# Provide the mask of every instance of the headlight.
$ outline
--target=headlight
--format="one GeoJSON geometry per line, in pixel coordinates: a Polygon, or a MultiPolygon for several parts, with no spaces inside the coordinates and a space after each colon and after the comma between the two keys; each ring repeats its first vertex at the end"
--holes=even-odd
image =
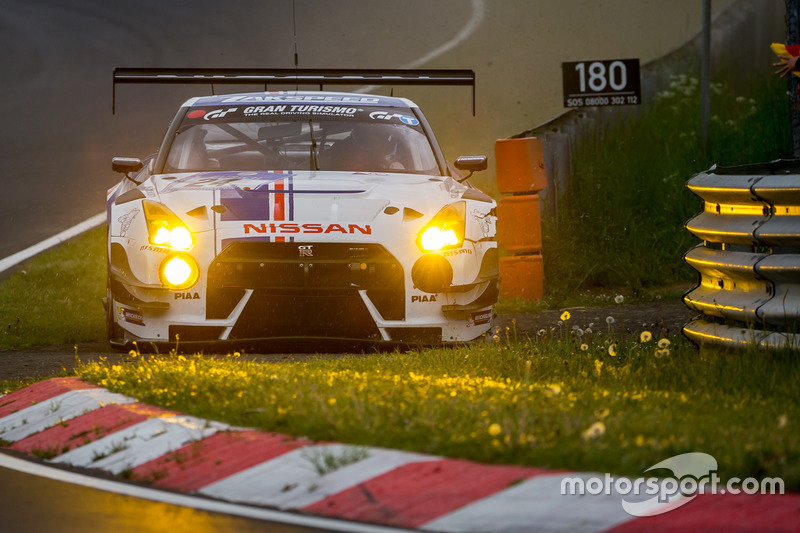
{"type": "Polygon", "coordinates": [[[196,261],[192,256],[182,253],[168,255],[162,262],[159,271],[159,275],[162,285],[168,289],[177,290],[185,290],[195,285],[199,277],[199,267],[196,261]]]}
{"type": "Polygon", "coordinates": [[[176,215],[161,203],[149,200],[143,200],[143,207],[149,235],[149,242],[154,245],[170,247],[175,250],[189,251],[193,247],[195,240],[193,235],[190,231],[176,215]]]}
{"type": "Polygon", "coordinates": [[[466,222],[465,223],[466,203],[462,201],[445,206],[434,217],[418,234],[417,244],[421,251],[426,252],[437,251],[450,248],[458,248],[462,246],[464,238],[466,222]]]}

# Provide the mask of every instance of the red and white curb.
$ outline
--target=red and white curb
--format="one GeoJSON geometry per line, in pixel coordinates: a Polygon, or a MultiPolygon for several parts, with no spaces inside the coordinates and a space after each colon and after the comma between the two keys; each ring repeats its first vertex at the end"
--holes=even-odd
{"type": "Polygon", "coordinates": [[[0,398],[0,438],[6,448],[45,458],[49,463],[90,468],[190,494],[197,494],[230,502],[386,526],[436,532],[607,531],[700,531],[719,530],[800,531],[800,495],[703,495],[668,513],[638,519],[624,512],[620,494],[561,495],[561,482],[565,477],[590,479],[604,474],[572,473],[505,465],[489,465],[407,452],[334,443],[321,443],[227,425],[153,407],[71,377],[48,379],[0,398]]]}

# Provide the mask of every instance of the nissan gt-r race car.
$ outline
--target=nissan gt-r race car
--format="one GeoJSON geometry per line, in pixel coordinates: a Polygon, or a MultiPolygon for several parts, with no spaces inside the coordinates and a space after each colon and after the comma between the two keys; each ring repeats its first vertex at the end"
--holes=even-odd
{"type": "Polygon", "coordinates": [[[183,103],[170,125],[157,154],[145,159],[115,157],[111,166],[126,177],[108,192],[108,291],[106,304],[109,339],[114,348],[125,349],[135,340],[140,345],[195,341],[209,342],[296,338],[356,339],[380,342],[454,343],[476,339],[490,329],[498,290],[495,201],[466,182],[458,169],[473,171],[486,168],[486,157],[461,157],[449,166],[419,107],[405,98],[323,91],[264,92],[195,97],[183,103]]]}

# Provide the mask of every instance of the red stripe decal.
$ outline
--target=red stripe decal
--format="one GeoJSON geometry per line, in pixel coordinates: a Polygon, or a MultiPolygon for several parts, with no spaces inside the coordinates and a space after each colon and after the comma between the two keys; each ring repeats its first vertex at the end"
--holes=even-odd
{"type": "MultiPolygon", "coordinates": [[[[280,221],[285,220],[285,194],[277,194],[273,196],[273,220],[280,221]]],[[[283,191],[285,188],[284,180],[282,181],[278,181],[274,183],[274,191],[283,191]]]]}
{"type": "Polygon", "coordinates": [[[77,377],[67,377],[65,378],[54,378],[36,383],[28,387],[13,392],[1,398],[0,399],[0,418],[7,416],[15,412],[35,404],[74,390],[96,389],[101,388],[96,385],[82,381],[77,377]]]}
{"type": "Polygon", "coordinates": [[[285,435],[271,434],[250,430],[219,432],[205,439],[191,443],[171,453],[136,467],[132,473],[134,479],[150,482],[159,486],[189,491],[194,491],[214,482],[308,444],[306,440],[295,440],[285,435]]]}
{"type": "Polygon", "coordinates": [[[401,527],[416,527],[475,501],[500,491],[520,481],[542,474],[553,474],[555,471],[522,467],[478,464],[460,460],[439,460],[435,461],[408,464],[349,489],[331,496],[303,509],[309,512],[346,519],[370,522],[401,527]]]}

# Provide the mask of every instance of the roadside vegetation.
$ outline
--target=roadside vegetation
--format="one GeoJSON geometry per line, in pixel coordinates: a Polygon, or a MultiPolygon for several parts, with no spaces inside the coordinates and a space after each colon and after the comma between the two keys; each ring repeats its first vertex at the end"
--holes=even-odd
{"type": "Polygon", "coordinates": [[[650,287],[696,280],[696,274],[682,261],[683,254],[698,241],[684,229],[684,224],[702,209],[701,201],[684,186],[691,176],[714,165],[729,166],[791,158],[791,144],[787,82],[775,76],[766,76],[741,85],[749,89],[734,89],[729,84],[715,83],[711,85],[711,118],[706,149],[700,137],[700,85],[696,78],[676,76],[668,89],[659,93],[653,105],[589,136],[573,155],[571,187],[558,201],[557,213],[544,213],[543,244],[548,304],[557,307],[581,291],[594,287],[625,286],[635,295],[650,287]]]}
{"type": "Polygon", "coordinates": [[[796,439],[800,408],[797,401],[800,373],[795,354],[699,352],[680,338],[657,339],[644,332],[640,338],[623,341],[608,336],[606,323],[592,331],[570,328],[568,312],[560,323],[534,339],[516,338],[513,329],[499,332],[489,344],[450,349],[416,350],[360,357],[330,358],[274,363],[259,362],[237,353],[226,357],[168,355],[150,356],[132,352],[129,364],[86,363],[77,370],[82,378],[150,404],[232,424],[309,438],[407,450],[492,463],[506,463],[571,470],[587,470],[639,476],[650,466],[679,453],[702,451],[718,459],[720,477],[782,477],[788,490],[800,490],[800,444],[796,439]]]}
{"type": "Polygon", "coordinates": [[[105,228],[101,227],[90,231],[66,243],[46,251],[25,263],[0,284],[0,349],[66,344],[82,342],[103,341],[106,334],[102,299],[105,295],[106,286],[105,245],[105,228]]]}

